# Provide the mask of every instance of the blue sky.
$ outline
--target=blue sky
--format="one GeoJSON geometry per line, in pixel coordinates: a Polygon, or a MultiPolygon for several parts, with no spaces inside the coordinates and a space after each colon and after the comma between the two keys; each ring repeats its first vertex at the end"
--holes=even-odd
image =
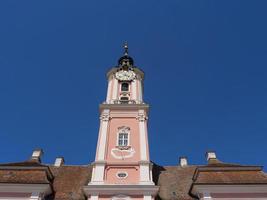
{"type": "Polygon", "coordinates": [[[222,161],[267,166],[266,154],[267,150],[266,140],[267,126],[267,25],[267,1],[262,0],[252,1],[239,0],[211,1],[179,1],[132,1],[128,0],[102,1],[21,1],[7,0],[0,3],[0,162],[22,161],[29,158],[33,149],[40,146],[45,151],[43,162],[53,163],[56,156],[64,156],[67,164],[88,164],[94,160],[99,123],[98,118],[98,106],[105,98],[107,85],[105,75],[108,69],[117,64],[117,60],[122,54],[122,43],[128,41],[130,54],[138,66],[146,72],[145,89],[145,101],[151,105],[149,123],[149,132],[151,159],[157,163],[164,165],[177,165],[179,156],[187,156],[190,164],[202,164],[206,163],[204,154],[208,150],[215,150],[222,161]]]}

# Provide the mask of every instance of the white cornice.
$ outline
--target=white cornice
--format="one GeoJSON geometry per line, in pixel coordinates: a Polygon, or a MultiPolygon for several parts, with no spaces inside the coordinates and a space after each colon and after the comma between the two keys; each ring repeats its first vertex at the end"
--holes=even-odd
{"type": "Polygon", "coordinates": [[[52,193],[52,190],[50,185],[48,184],[16,184],[0,183],[0,192],[16,192],[31,193],[35,192],[42,193],[46,195],[52,193]]]}
{"type": "Polygon", "coordinates": [[[147,111],[149,109],[149,105],[147,104],[100,104],[100,107],[99,105],[100,112],[104,109],[109,109],[113,108],[111,109],[127,110],[134,110],[143,109],[147,111]]]}
{"type": "Polygon", "coordinates": [[[192,192],[194,194],[202,194],[207,192],[212,193],[267,193],[267,184],[252,184],[236,185],[230,184],[228,185],[193,185],[192,192]]]}
{"type": "Polygon", "coordinates": [[[115,161],[111,162],[107,162],[107,165],[112,166],[138,166],[139,164],[139,162],[137,162],[131,161],[133,162],[129,161],[122,161],[124,162],[118,161],[115,161]]]}
{"type": "Polygon", "coordinates": [[[115,195],[119,193],[127,195],[150,195],[155,196],[157,193],[159,189],[159,186],[149,185],[122,185],[116,184],[94,185],[89,185],[83,187],[85,193],[87,196],[92,195],[100,195],[98,194],[105,195],[115,195]]]}

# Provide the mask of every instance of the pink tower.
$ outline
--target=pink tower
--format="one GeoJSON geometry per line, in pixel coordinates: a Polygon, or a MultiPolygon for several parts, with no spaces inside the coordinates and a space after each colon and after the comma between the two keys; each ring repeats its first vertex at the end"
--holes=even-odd
{"type": "Polygon", "coordinates": [[[124,46],[124,55],[118,60],[118,66],[111,69],[107,72],[108,86],[106,100],[100,107],[100,126],[95,160],[93,168],[91,181],[84,189],[91,200],[104,200],[108,199],[119,200],[136,200],[152,200],[158,191],[158,187],[154,183],[152,179],[152,168],[149,156],[149,151],[147,129],[147,124],[149,105],[143,102],[143,86],[144,74],[141,70],[134,66],[134,61],[128,54],[128,47],[126,43],[124,46]]]}

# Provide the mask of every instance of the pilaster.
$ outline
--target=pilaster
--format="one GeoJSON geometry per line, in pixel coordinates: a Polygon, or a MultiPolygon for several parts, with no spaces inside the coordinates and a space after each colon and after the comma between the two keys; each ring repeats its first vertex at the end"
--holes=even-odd
{"type": "Polygon", "coordinates": [[[96,157],[96,161],[103,161],[105,158],[106,143],[107,138],[108,124],[110,119],[109,112],[110,112],[109,109],[104,109],[100,117],[100,121],[99,140],[98,149],[96,157]]]}
{"type": "Polygon", "coordinates": [[[136,83],[137,81],[138,80],[134,79],[132,83],[132,100],[136,101],[137,99],[137,87],[136,89],[137,85],[136,83]]]}
{"type": "Polygon", "coordinates": [[[106,102],[109,103],[111,99],[111,95],[112,85],[113,79],[112,81],[112,77],[113,76],[109,77],[108,82],[108,87],[107,91],[106,102]]]}
{"type": "Polygon", "coordinates": [[[118,80],[114,78],[113,81],[113,89],[112,100],[114,101],[118,99],[118,87],[119,83],[118,85],[118,80]]]}
{"type": "Polygon", "coordinates": [[[139,122],[139,127],[140,143],[140,157],[142,161],[144,161],[148,160],[147,152],[147,148],[146,133],[146,129],[145,131],[146,126],[145,125],[147,118],[145,114],[144,110],[139,110],[138,114],[137,119],[139,122]]]}

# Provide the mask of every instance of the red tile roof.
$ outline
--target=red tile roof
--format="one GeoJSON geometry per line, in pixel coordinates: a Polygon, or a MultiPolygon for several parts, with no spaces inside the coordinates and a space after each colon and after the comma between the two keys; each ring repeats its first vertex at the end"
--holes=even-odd
{"type": "Polygon", "coordinates": [[[53,198],[55,200],[79,200],[86,199],[83,192],[83,186],[87,185],[91,178],[92,167],[90,166],[65,166],[57,167],[51,166],[50,168],[54,176],[53,188],[55,192],[53,198]]]}
{"type": "MultiPolygon", "coordinates": [[[[161,166],[154,164],[153,167],[153,181],[160,187],[157,199],[168,200],[172,199],[189,200],[195,199],[190,194],[190,188],[196,184],[267,184],[267,175],[263,172],[261,167],[245,166],[229,164],[214,160],[207,165],[203,166],[188,166],[184,167],[178,166],[161,166]]],[[[65,165],[58,167],[42,164],[37,161],[24,161],[26,162],[4,164],[0,165],[0,183],[22,183],[29,184],[42,183],[51,184],[54,193],[48,197],[49,200],[86,200],[83,191],[83,186],[87,185],[91,179],[92,167],[91,165],[85,166],[71,166],[65,165]]]]}
{"type": "Polygon", "coordinates": [[[53,176],[48,166],[42,164],[35,160],[30,160],[25,162],[13,163],[1,164],[0,167],[0,183],[11,183],[30,184],[50,184],[53,178],[53,176]]]}

